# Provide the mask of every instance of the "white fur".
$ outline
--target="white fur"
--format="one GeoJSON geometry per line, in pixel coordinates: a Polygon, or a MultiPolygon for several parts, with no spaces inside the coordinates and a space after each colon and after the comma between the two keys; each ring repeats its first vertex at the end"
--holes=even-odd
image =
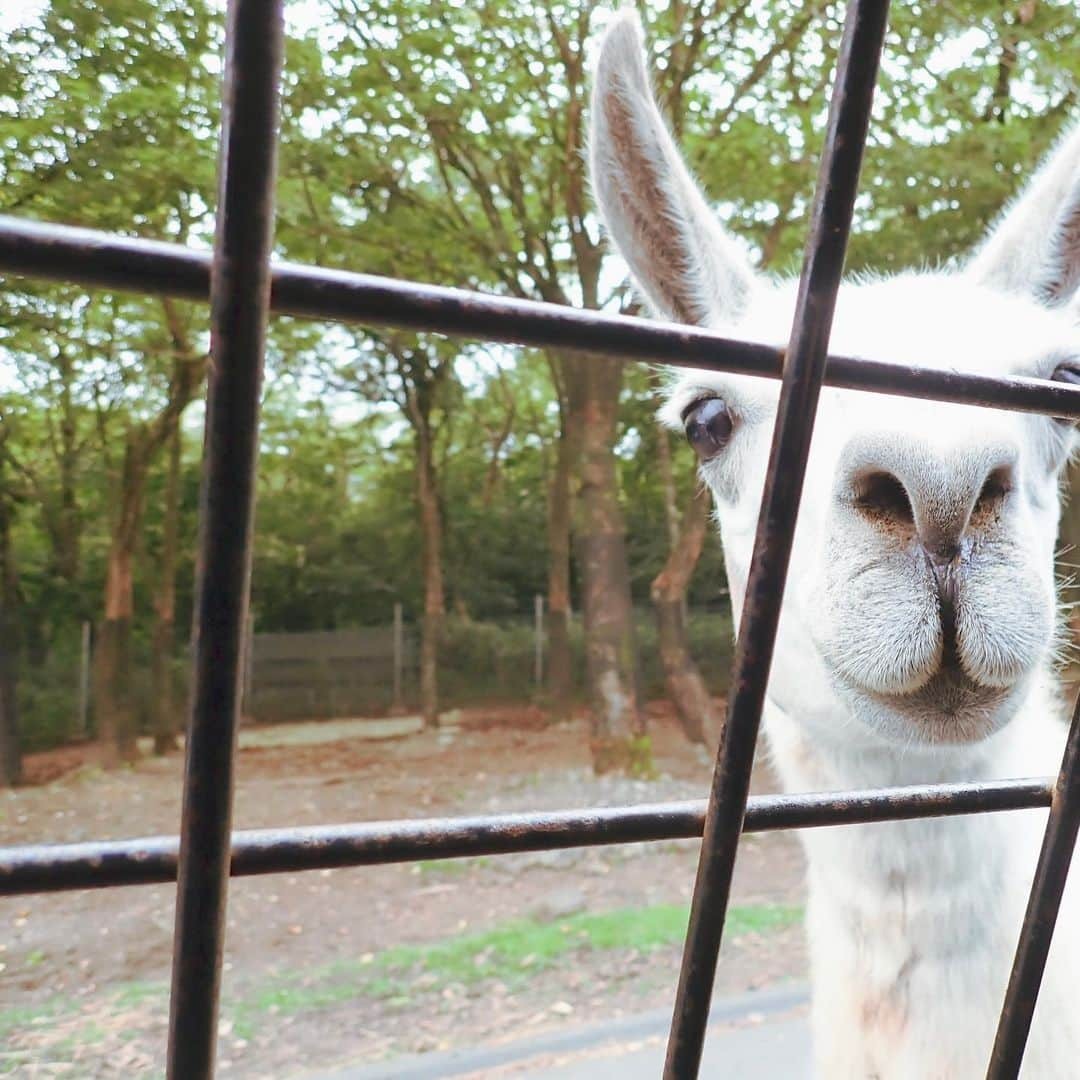
{"type": "MultiPolygon", "coordinates": [[[[1047,417],[826,388],[817,416],[765,714],[769,749],[787,791],[806,791],[1047,775],[1059,768],[1064,732],[1053,670],[1056,602],[1053,569],[1061,470],[1072,449],[1072,428],[1047,417]],[[951,669],[968,689],[952,694],[941,671],[945,645],[938,585],[926,551],[936,529],[960,535],[951,669]],[[899,480],[909,497],[913,522],[872,514],[854,496],[866,476],[885,473],[899,480]],[[996,474],[1008,479],[1000,499],[984,495],[983,483],[996,474]]],[[[816,1059],[820,1080],[964,1080],[984,1075],[1046,815],[1031,811],[803,831],[807,854],[816,1059]]],[[[1064,359],[1080,360],[1075,291],[1080,269],[1080,130],[1068,137],[966,269],[844,284],[838,300],[830,350],[912,366],[1049,377],[1064,359]]],[[[757,341],[783,346],[793,316],[795,284],[756,277],[712,217],[663,127],[648,89],[636,16],[617,16],[602,45],[593,104],[592,183],[608,228],[652,308],[757,341]]],[[[775,380],[692,371],[675,383],[661,417],[678,428],[685,408],[702,397],[721,397],[736,420],[729,445],[701,471],[714,494],[736,621],[741,612],[778,393],[775,380]]],[[[1080,1009],[1073,984],[1080,956],[1080,897],[1071,889],[1058,928],[1022,1075],[1047,1080],[1080,1076],[1080,1009]]]]}

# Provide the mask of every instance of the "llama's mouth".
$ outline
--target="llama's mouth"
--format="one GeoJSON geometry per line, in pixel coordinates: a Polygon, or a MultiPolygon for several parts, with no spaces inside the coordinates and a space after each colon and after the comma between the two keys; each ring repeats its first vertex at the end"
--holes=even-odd
{"type": "Polygon", "coordinates": [[[891,694],[861,690],[860,696],[865,695],[875,706],[876,719],[889,733],[898,735],[908,742],[914,736],[921,741],[937,743],[966,743],[980,740],[1003,727],[1011,717],[1010,701],[1017,687],[986,686],[973,680],[957,662],[941,666],[924,686],[909,694],[891,694]]]}

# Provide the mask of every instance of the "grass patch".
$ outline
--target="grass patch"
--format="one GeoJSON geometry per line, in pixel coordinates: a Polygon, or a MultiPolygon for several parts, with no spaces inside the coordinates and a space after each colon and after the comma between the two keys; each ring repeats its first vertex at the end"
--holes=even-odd
{"type": "MultiPolygon", "coordinates": [[[[51,1021],[67,1021],[82,1010],[90,999],[83,999],[64,994],[57,994],[36,1004],[0,1009],[0,1044],[29,1028],[44,1028],[51,1021]]],[[[132,982],[104,992],[105,1010],[125,1011],[146,1001],[159,1001],[167,1010],[169,985],[165,982],[132,982]]],[[[92,1030],[92,1024],[85,1029],[88,1034],[70,1038],[63,1044],[57,1044],[56,1049],[72,1048],[76,1044],[99,1040],[101,1032],[92,1030]]]]}
{"type": "Polygon", "coordinates": [[[114,1004],[121,1008],[128,1008],[136,1006],[146,1001],[160,998],[168,989],[167,984],[160,982],[134,982],[125,985],[115,992],[113,998],[114,1004]]]}
{"type": "MultiPolygon", "coordinates": [[[[513,987],[573,956],[587,952],[650,951],[682,943],[688,920],[688,905],[664,904],[599,913],[581,912],[546,924],[530,919],[514,920],[487,930],[425,945],[398,946],[376,954],[263,980],[253,985],[237,987],[224,1006],[238,1036],[251,1039],[267,1016],[298,1014],[338,1006],[362,997],[378,998],[391,1007],[410,1007],[418,994],[437,993],[452,985],[467,987],[488,979],[498,979],[513,987]]],[[[802,921],[801,907],[778,905],[747,905],[729,909],[726,934],[729,940],[750,934],[770,934],[802,921]]],[[[59,995],[37,1005],[0,1010],[0,1042],[5,1042],[22,1030],[71,1016],[86,1004],[81,1000],[59,995]]],[[[119,987],[107,993],[109,1006],[119,1012],[155,999],[168,1000],[166,983],[138,982],[119,987]]],[[[69,1036],[54,1050],[69,1050],[74,1044],[96,1041],[92,1020],[74,1036],[69,1036]]]]}
{"type": "MultiPolygon", "coordinates": [[[[230,1010],[238,1034],[250,1039],[264,1014],[297,1013],[339,1004],[361,997],[377,997],[396,1005],[408,1004],[417,992],[437,992],[451,985],[469,986],[486,979],[498,979],[512,986],[524,982],[538,972],[556,966],[563,957],[583,951],[651,951],[683,942],[689,917],[687,904],[622,909],[604,913],[579,913],[547,924],[528,919],[509,922],[493,929],[427,945],[394,947],[365,960],[343,960],[303,975],[289,975],[235,1001],[230,1010]]],[[[802,907],[775,905],[755,905],[730,908],[726,930],[729,939],[778,931],[802,921],[802,907]]]]}
{"type": "Polygon", "coordinates": [[[74,999],[58,997],[37,1005],[19,1006],[0,1010],[0,1041],[6,1041],[10,1036],[23,1028],[42,1024],[46,1021],[67,1012],[74,1012],[76,1007],[74,999]]]}
{"type": "Polygon", "coordinates": [[[414,863],[414,873],[425,876],[430,875],[439,875],[449,877],[461,876],[473,870],[485,868],[491,865],[491,859],[486,856],[464,858],[431,860],[420,860],[414,863]]]}

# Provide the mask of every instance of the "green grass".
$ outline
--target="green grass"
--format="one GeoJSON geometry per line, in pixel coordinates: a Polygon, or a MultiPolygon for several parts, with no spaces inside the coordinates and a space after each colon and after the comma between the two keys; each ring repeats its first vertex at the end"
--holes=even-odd
{"type": "Polygon", "coordinates": [[[128,1008],[136,1006],[147,1000],[151,1000],[161,995],[163,984],[152,982],[133,982],[124,985],[115,993],[113,1001],[120,1008],[128,1008]]]}
{"type": "MultiPolygon", "coordinates": [[[[514,920],[487,930],[425,945],[397,946],[363,958],[342,960],[310,970],[266,979],[247,987],[238,987],[225,1007],[238,1036],[250,1039],[268,1015],[296,1014],[340,1005],[361,997],[376,997],[391,1006],[405,1007],[419,994],[436,993],[452,985],[470,986],[489,978],[517,986],[574,954],[585,952],[650,951],[682,943],[688,920],[688,905],[661,904],[642,908],[627,908],[601,913],[582,912],[546,924],[530,919],[514,920]]],[[[778,931],[802,921],[802,908],[782,905],[749,905],[730,908],[727,921],[727,939],[778,931]]],[[[0,1011],[0,1042],[32,1023],[72,1014],[86,1002],[61,995],[35,1006],[0,1011]]],[[[117,1011],[157,998],[166,1007],[167,985],[141,982],[117,988],[109,997],[117,1011]]]]}
{"type": "MultiPolygon", "coordinates": [[[[87,999],[64,994],[57,994],[37,1004],[0,1009],[0,1045],[22,1030],[33,1026],[46,1027],[45,1021],[69,1019],[86,1005],[87,999]]],[[[118,1012],[134,1007],[145,1001],[159,1000],[167,1010],[167,984],[162,982],[132,982],[105,993],[110,1006],[118,1012]]],[[[100,1039],[100,1033],[91,1021],[77,1036],[70,1037],[51,1049],[56,1050],[73,1049],[75,1045],[100,1039]]]]}
{"type": "Polygon", "coordinates": [[[17,1006],[0,1011],[0,1042],[6,1041],[9,1037],[20,1029],[65,1013],[74,1011],[77,1006],[73,998],[59,996],[39,1005],[17,1006]]]}
{"type": "MultiPolygon", "coordinates": [[[[411,971],[436,975],[441,983],[459,982],[467,985],[485,977],[511,978],[524,969],[538,970],[549,966],[568,953],[581,949],[600,950],[635,949],[645,951],[682,941],[686,928],[688,911],[685,905],[659,905],[647,908],[625,909],[600,914],[578,913],[547,924],[531,920],[516,920],[490,930],[431,945],[394,947],[376,957],[375,965],[385,971],[402,975],[411,971]]],[[[750,922],[764,922],[768,918],[750,909],[735,909],[733,934],[745,933],[750,922]]]]}
{"type": "Polygon", "coordinates": [[[479,868],[484,868],[491,865],[491,859],[485,855],[471,858],[428,860],[420,860],[413,864],[415,873],[422,875],[437,875],[449,877],[457,877],[479,868]]]}
{"type": "MultiPolygon", "coordinates": [[[[577,951],[650,951],[683,942],[688,919],[688,905],[657,905],[646,908],[628,908],[605,913],[579,913],[547,924],[528,919],[509,922],[493,929],[427,945],[391,947],[367,961],[345,960],[302,975],[289,975],[233,1002],[231,1010],[238,1034],[249,1038],[258,1025],[260,1014],[296,1013],[342,1003],[360,997],[378,997],[397,1005],[408,1004],[417,992],[436,992],[455,984],[467,987],[485,979],[497,979],[513,987],[577,951]]],[[[728,939],[781,930],[802,920],[802,908],[782,905],[754,905],[730,909],[727,922],[728,939]]]]}

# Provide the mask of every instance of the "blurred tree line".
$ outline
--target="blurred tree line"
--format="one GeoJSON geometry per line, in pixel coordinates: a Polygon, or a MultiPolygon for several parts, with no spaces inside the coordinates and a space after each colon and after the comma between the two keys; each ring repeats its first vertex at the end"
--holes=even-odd
{"type": "MultiPolygon", "coordinates": [[[[689,457],[653,424],[660,375],[569,350],[518,350],[401,332],[277,319],[271,324],[252,600],[259,630],[329,629],[388,621],[395,600],[422,623],[421,673],[424,716],[433,722],[438,708],[438,657],[448,615],[480,619],[527,610],[537,592],[549,602],[550,700],[557,714],[571,703],[569,612],[582,610],[596,767],[640,768],[648,747],[637,683],[632,604],[655,602],[668,684],[691,738],[715,738],[715,716],[686,648],[685,601],[713,602],[722,594],[723,569],[689,457]]],[[[610,9],[586,0],[502,4],[405,0],[303,0],[289,5],[276,250],[293,260],[611,310],[635,311],[623,268],[606,252],[583,175],[590,47],[610,9]]],[[[7,278],[0,305],[0,774],[18,778],[18,735],[30,746],[49,722],[48,686],[73,658],[79,623],[95,623],[95,720],[108,763],[132,757],[139,722],[151,724],[159,751],[172,745],[179,707],[174,658],[190,627],[203,387],[208,343],[205,309],[188,304],[7,278]],[[150,718],[137,717],[132,675],[142,665],[151,674],[150,718]]],[[[207,0],[50,0],[38,14],[0,29],[0,212],[206,247],[212,239],[223,5],[207,0]]],[[[1074,112],[1080,68],[1080,13],[1072,0],[959,0],[894,7],[848,267],[892,270],[947,261],[966,251],[1074,112]]],[[[826,0],[671,0],[642,4],[662,108],[720,214],[766,270],[797,271],[844,8],[826,0]]]]}

